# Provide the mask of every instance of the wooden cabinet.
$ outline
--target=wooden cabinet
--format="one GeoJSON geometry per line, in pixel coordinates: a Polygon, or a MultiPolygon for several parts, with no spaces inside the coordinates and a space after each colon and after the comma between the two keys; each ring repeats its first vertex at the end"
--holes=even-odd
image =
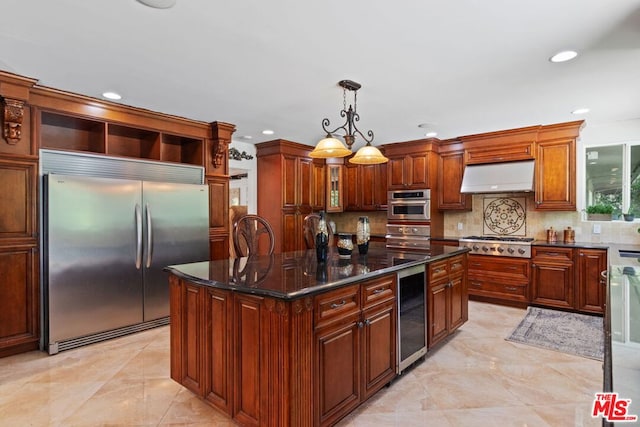
{"type": "Polygon", "coordinates": [[[319,180],[325,183],[324,176],[319,176],[317,165],[308,155],[313,147],[283,140],[275,140],[256,145],[257,163],[257,184],[258,204],[257,213],[268,221],[272,227],[275,235],[275,252],[284,252],[305,249],[303,230],[303,220],[318,204],[323,203],[316,195],[319,180]]]}
{"type": "Polygon", "coordinates": [[[535,186],[535,210],[576,211],[576,141],[584,121],[576,121],[541,127],[536,145],[535,186]]]}
{"type": "Polygon", "coordinates": [[[315,426],[332,425],[377,391],[395,377],[396,353],[396,322],[395,275],[388,275],[363,284],[340,289],[320,295],[315,298],[316,374],[317,390],[315,400],[316,405],[315,426]]]}
{"type": "Polygon", "coordinates": [[[37,192],[37,162],[30,160],[19,160],[15,158],[5,158],[0,155],[0,181],[3,187],[0,197],[0,357],[38,348],[40,326],[39,317],[39,298],[37,216],[36,210],[37,192]]]}
{"type": "Polygon", "coordinates": [[[388,190],[407,189],[416,189],[431,188],[431,182],[429,174],[432,152],[424,152],[422,153],[414,153],[407,155],[388,155],[388,190]]]}
{"type": "Polygon", "coordinates": [[[387,164],[364,165],[352,164],[347,162],[344,167],[345,211],[367,211],[386,210],[387,206],[387,164]]]}
{"type": "Polygon", "coordinates": [[[466,269],[468,255],[464,254],[428,264],[428,271],[427,300],[428,304],[427,313],[427,343],[429,350],[447,337],[468,320],[468,295],[466,269]]]}
{"type": "Polygon", "coordinates": [[[525,307],[529,303],[530,260],[518,258],[489,256],[471,254],[468,260],[468,268],[469,294],[472,299],[525,307]]]}
{"type": "Polygon", "coordinates": [[[320,159],[314,159],[312,163],[311,206],[313,211],[327,210],[325,206],[329,203],[329,178],[327,175],[328,170],[325,166],[324,160],[320,159]]]}
{"type": "MultiPolygon", "coordinates": [[[[342,212],[344,205],[344,180],[343,173],[344,167],[342,163],[338,164],[326,163],[326,196],[325,211],[330,212],[342,212]]],[[[328,162],[334,159],[327,159],[328,162]]]]}
{"type": "Polygon", "coordinates": [[[600,314],[604,313],[605,295],[606,289],[601,282],[600,273],[607,269],[607,251],[603,249],[532,246],[532,253],[533,257],[532,262],[533,277],[532,282],[532,303],[545,306],[563,308],[586,313],[600,314]]]}
{"type": "Polygon", "coordinates": [[[607,270],[607,251],[602,249],[582,249],[576,249],[577,255],[577,289],[576,308],[578,311],[592,313],[603,314],[606,294],[606,282],[602,284],[601,272],[607,270]]]}
{"type": "Polygon", "coordinates": [[[391,381],[396,375],[396,338],[397,318],[395,273],[309,297],[286,301],[193,284],[170,274],[171,319],[170,354],[171,378],[188,388],[213,406],[223,411],[241,425],[291,426],[306,425],[332,425],[391,381]]]}
{"type": "Polygon", "coordinates": [[[517,161],[535,159],[534,144],[537,137],[539,126],[528,127],[487,133],[463,136],[459,138],[464,143],[465,164],[472,164],[493,163],[517,161]]]}
{"type": "Polygon", "coordinates": [[[389,159],[387,166],[388,190],[417,189],[431,188],[435,187],[436,181],[437,160],[436,149],[438,140],[434,139],[420,140],[389,144],[383,145],[384,152],[389,159]]]}
{"type": "Polygon", "coordinates": [[[124,125],[96,118],[91,118],[65,113],[43,110],[40,114],[39,146],[43,148],[80,151],[144,159],[203,165],[204,153],[204,138],[196,138],[164,132],[143,127],[124,125]]]}
{"type": "Polygon", "coordinates": [[[437,208],[441,210],[472,210],[472,198],[471,194],[464,194],[460,193],[465,164],[464,155],[464,151],[458,150],[454,151],[441,153],[438,160],[438,175],[437,208]]]}
{"type": "Polygon", "coordinates": [[[532,248],[532,286],[531,303],[552,307],[570,309],[574,309],[574,295],[575,291],[574,287],[575,277],[573,254],[573,248],[534,246],[532,248]]]}

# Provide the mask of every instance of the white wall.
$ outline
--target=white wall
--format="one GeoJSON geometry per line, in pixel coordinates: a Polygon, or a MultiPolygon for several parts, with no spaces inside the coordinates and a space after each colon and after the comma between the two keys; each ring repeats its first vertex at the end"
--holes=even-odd
{"type": "Polygon", "coordinates": [[[257,168],[255,145],[233,140],[228,148],[232,147],[241,152],[245,151],[249,155],[254,157],[250,160],[243,159],[241,160],[229,160],[229,167],[231,175],[243,173],[248,173],[248,178],[240,180],[230,180],[229,188],[240,188],[242,201],[246,201],[248,213],[257,214],[257,168]]]}

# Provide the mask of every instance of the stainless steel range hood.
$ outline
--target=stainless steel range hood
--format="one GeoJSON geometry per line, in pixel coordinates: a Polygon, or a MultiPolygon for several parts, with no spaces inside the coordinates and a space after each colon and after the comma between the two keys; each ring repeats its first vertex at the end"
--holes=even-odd
{"type": "Polygon", "coordinates": [[[529,192],[534,191],[534,160],[513,162],[473,165],[469,165],[465,167],[460,193],[487,193],[510,192],[529,192]]]}

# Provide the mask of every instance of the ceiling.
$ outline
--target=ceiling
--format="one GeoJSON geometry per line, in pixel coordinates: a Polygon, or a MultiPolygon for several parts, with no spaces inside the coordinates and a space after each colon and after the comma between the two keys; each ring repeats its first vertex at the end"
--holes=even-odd
{"type": "Polygon", "coordinates": [[[0,0],[0,69],[40,80],[38,84],[96,97],[108,90],[122,94],[121,103],[204,121],[222,121],[237,125],[234,140],[253,143],[282,138],[312,145],[324,136],[320,122],[326,117],[334,128],[342,124],[343,93],[337,82],[347,78],[363,84],[358,93],[359,128],[364,132],[371,129],[375,135],[373,145],[424,138],[426,130],[436,130],[440,139],[519,127],[585,119],[588,125],[640,118],[640,0],[458,0],[454,1],[416,0],[330,0],[312,3],[297,0],[245,1],[178,0],[172,9],[153,9],[133,0],[0,0]],[[558,51],[570,48],[581,53],[574,61],[553,64],[547,59],[558,51]],[[578,107],[590,107],[590,113],[579,117],[570,113],[578,107]],[[274,135],[262,135],[264,129],[274,129],[274,135]]]}

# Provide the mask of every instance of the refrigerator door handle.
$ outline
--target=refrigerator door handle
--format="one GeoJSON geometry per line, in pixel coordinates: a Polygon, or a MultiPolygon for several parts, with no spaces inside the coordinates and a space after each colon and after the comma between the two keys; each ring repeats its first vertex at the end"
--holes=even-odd
{"type": "Polygon", "coordinates": [[[146,268],[150,268],[151,266],[153,255],[153,231],[151,214],[148,202],[145,206],[146,210],[147,234],[147,253],[146,268]]]}
{"type": "Polygon", "coordinates": [[[142,238],[143,240],[142,231],[142,218],[140,205],[136,204],[135,208],[136,230],[136,250],[135,263],[136,269],[140,269],[141,265],[142,257],[142,238]]]}

